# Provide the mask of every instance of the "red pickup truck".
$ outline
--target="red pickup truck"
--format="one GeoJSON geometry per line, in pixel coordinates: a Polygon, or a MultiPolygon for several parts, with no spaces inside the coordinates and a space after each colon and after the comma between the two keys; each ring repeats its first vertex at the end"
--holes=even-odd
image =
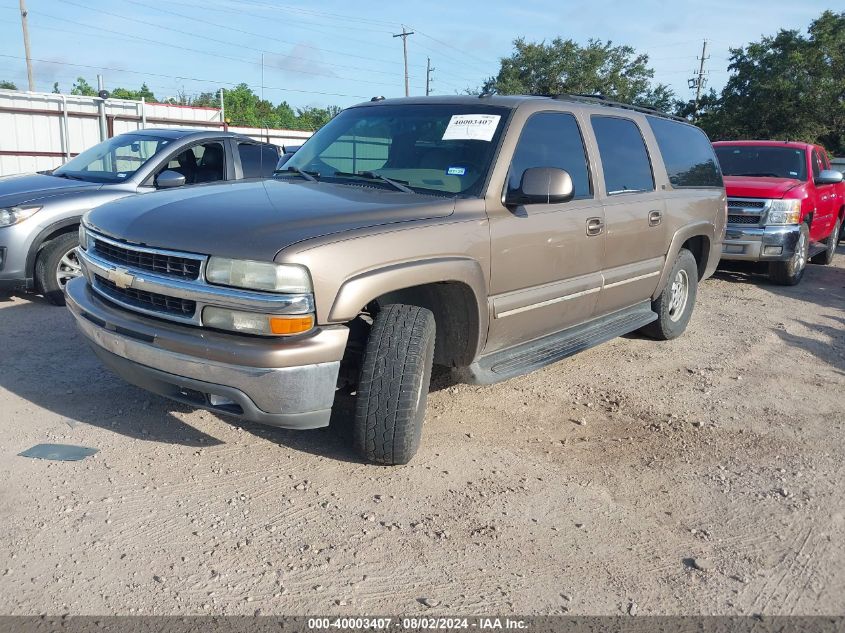
{"type": "Polygon", "coordinates": [[[800,282],[808,261],[824,265],[832,261],[838,243],[845,212],[845,185],[842,173],[832,169],[826,152],[822,147],[806,143],[773,141],[721,141],[713,144],[722,169],[728,200],[728,221],[721,259],[768,262],[770,279],[784,285],[794,285],[800,282]]]}

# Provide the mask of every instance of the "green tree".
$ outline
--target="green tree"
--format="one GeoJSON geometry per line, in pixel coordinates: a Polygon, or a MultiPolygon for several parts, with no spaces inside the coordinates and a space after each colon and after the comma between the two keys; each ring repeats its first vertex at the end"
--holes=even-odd
{"type": "Polygon", "coordinates": [[[811,23],[806,35],[796,30],[784,30],[741,48],[731,49],[729,69],[732,73],[719,99],[718,107],[702,114],[698,123],[715,139],[755,138],[800,140],[817,143],[838,154],[845,153],[845,13],[826,11],[811,23]]]}
{"type": "Polygon", "coordinates": [[[12,90],[16,90],[18,89],[15,83],[5,80],[0,80],[0,89],[12,90]]]}
{"type": "Polygon", "coordinates": [[[523,38],[515,39],[513,55],[501,60],[498,74],[484,82],[482,91],[500,94],[597,94],[629,103],[654,107],[663,110],[672,107],[674,95],[668,86],[653,82],[654,72],[648,65],[648,55],[638,54],[631,46],[617,46],[610,42],[591,38],[585,47],[570,39],[565,40],[558,37],[549,42],[528,42],[523,38]]]}
{"type": "Polygon", "coordinates": [[[60,88],[58,82],[54,82],[52,92],[54,94],[61,94],[60,88]]]}
{"type": "Polygon", "coordinates": [[[72,86],[71,93],[72,95],[91,96],[97,96],[97,91],[82,77],[78,77],[72,86]]]}
{"type": "Polygon", "coordinates": [[[153,103],[157,101],[153,92],[149,88],[146,83],[143,83],[140,89],[134,90],[118,87],[111,91],[111,97],[115,98],[133,100],[141,100],[142,98],[147,102],[153,103]]]}

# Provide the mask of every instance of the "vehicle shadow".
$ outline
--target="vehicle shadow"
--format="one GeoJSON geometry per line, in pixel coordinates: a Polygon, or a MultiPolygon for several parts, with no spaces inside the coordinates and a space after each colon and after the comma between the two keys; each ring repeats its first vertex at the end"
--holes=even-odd
{"type": "MultiPolygon", "coordinates": [[[[0,304],[0,390],[5,390],[36,406],[61,416],[71,429],[80,423],[98,427],[135,439],[188,446],[211,446],[223,444],[222,440],[199,430],[173,414],[191,413],[195,409],[150,393],[127,383],[103,366],[76,328],[68,310],[51,305],[40,296],[28,294],[15,297],[0,304]]],[[[233,417],[204,413],[283,447],[332,459],[355,463],[365,463],[353,451],[351,424],[354,408],[354,396],[342,394],[336,399],[330,426],[323,429],[292,431],[246,422],[233,417]]],[[[14,411],[14,404],[0,403],[0,424],[31,425],[36,414],[29,411],[14,411]]]]}
{"type": "Polygon", "coordinates": [[[789,324],[773,327],[772,331],[786,344],[804,350],[835,368],[838,373],[845,374],[845,338],[843,334],[845,317],[839,315],[845,313],[845,268],[840,267],[845,259],[845,244],[840,244],[832,266],[809,264],[801,282],[795,286],[784,286],[773,283],[765,276],[766,268],[744,263],[733,263],[718,270],[715,277],[731,282],[755,285],[781,298],[812,304],[818,308],[834,310],[840,314],[825,313],[820,316],[831,321],[831,325],[820,323],[811,323],[803,319],[800,306],[790,323],[800,325],[818,334],[819,338],[800,335],[790,331],[789,324]]]}
{"type": "MultiPolygon", "coordinates": [[[[67,310],[50,304],[40,296],[28,294],[16,296],[0,305],[0,388],[58,416],[72,429],[80,423],[98,427],[137,439],[190,446],[207,446],[219,444],[219,440],[188,425],[173,415],[174,411],[186,412],[191,409],[164,400],[126,383],[103,367],[76,329],[67,310]]],[[[0,424],[27,426],[34,424],[30,406],[24,411],[15,411],[15,405],[7,400],[0,408],[0,424]]]]}
{"type": "Polygon", "coordinates": [[[801,336],[782,329],[773,329],[774,333],[787,344],[801,349],[813,355],[822,361],[832,366],[841,375],[845,376],[845,344],[843,344],[843,329],[845,329],[845,318],[829,315],[822,315],[838,325],[824,325],[798,320],[797,323],[824,336],[828,340],[820,340],[816,338],[801,336]]]}

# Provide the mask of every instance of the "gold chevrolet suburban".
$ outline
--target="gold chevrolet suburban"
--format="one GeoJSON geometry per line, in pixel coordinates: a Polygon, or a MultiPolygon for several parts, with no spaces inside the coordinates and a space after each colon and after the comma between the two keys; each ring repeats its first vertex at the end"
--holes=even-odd
{"type": "Polygon", "coordinates": [[[680,336],[691,318],[699,282],[713,273],[720,258],[726,219],[726,198],[717,159],[704,132],[686,122],[654,111],[593,97],[483,97],[376,99],[343,111],[305,143],[272,179],[200,186],[123,199],[91,210],[82,223],[78,255],[84,275],[66,284],[67,305],[100,359],[129,382],[184,403],[278,427],[304,429],[327,426],[338,389],[355,394],[353,436],[357,451],[373,462],[396,465],[411,460],[420,443],[432,365],[451,367],[465,380],[486,385],[529,372],[636,329],[660,341],[680,336]]]}

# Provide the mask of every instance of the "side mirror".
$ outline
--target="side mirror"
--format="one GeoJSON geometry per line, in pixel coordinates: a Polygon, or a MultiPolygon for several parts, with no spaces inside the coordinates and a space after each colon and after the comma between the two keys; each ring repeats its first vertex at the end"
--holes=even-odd
{"type": "Polygon", "coordinates": [[[545,167],[528,168],[523,172],[519,189],[507,191],[505,202],[506,206],[514,206],[532,204],[552,204],[568,202],[574,197],[574,190],[571,176],[564,169],[545,167]]]}
{"type": "Polygon", "coordinates": [[[814,183],[817,185],[837,184],[843,182],[843,173],[836,170],[822,170],[818,176],[814,178],[814,183]]]}
{"type": "Polygon", "coordinates": [[[158,189],[164,189],[180,187],[186,184],[186,180],[185,176],[173,170],[165,170],[158,175],[155,179],[155,184],[158,189]]]}

